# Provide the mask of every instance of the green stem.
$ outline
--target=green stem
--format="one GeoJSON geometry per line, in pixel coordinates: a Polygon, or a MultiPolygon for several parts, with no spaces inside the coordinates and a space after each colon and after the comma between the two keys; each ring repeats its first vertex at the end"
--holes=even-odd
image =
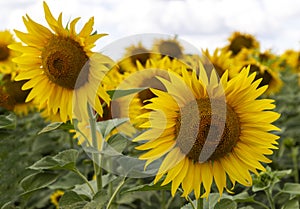
{"type": "Polygon", "coordinates": [[[270,205],[271,209],[275,209],[275,205],[273,200],[272,197],[270,190],[271,189],[268,189],[264,190],[266,194],[268,201],[270,205]]]}
{"type": "Polygon", "coordinates": [[[197,209],[203,209],[203,198],[199,197],[201,198],[197,199],[197,209]]]}
{"type": "Polygon", "coordinates": [[[162,190],[161,193],[161,209],[167,209],[166,206],[166,192],[162,190]]]}
{"type": "MultiPolygon", "coordinates": [[[[188,201],[191,205],[193,209],[197,209],[196,208],[194,204],[192,199],[188,196],[186,197],[188,201]]],[[[182,193],[183,193],[183,190],[180,188],[177,189],[182,193]]]]}
{"type": "Polygon", "coordinates": [[[94,196],[95,194],[95,192],[92,186],[85,176],[77,169],[76,168],[72,170],[72,171],[82,178],[86,184],[87,184],[91,191],[94,196]]]}
{"type": "Polygon", "coordinates": [[[188,195],[187,198],[188,201],[191,205],[193,209],[196,209],[195,204],[194,206],[193,201],[188,195]]]}
{"type": "Polygon", "coordinates": [[[123,185],[124,185],[126,181],[126,177],[125,176],[118,186],[115,191],[112,195],[107,205],[106,209],[109,209],[111,206],[113,201],[118,193],[121,189],[123,185]]]}
{"type": "MultiPolygon", "coordinates": [[[[204,198],[199,197],[197,200],[197,209],[203,209],[204,208],[203,199],[204,198]]],[[[200,187],[200,194],[201,196],[203,192],[204,194],[204,189],[202,185],[200,187]]]]}
{"type": "Polygon", "coordinates": [[[299,179],[298,164],[298,159],[297,161],[298,153],[298,147],[293,147],[292,150],[292,158],[294,170],[294,178],[296,183],[299,183],[299,179]]]}
{"type": "MultiPolygon", "coordinates": [[[[101,160],[101,155],[97,154],[98,153],[93,153],[92,155],[93,159],[93,163],[94,171],[96,177],[97,187],[97,191],[100,191],[102,188],[102,171],[101,164],[102,158],[101,160]],[[99,166],[98,164],[99,162],[99,166]]],[[[92,142],[93,147],[97,149],[98,149],[97,128],[96,130],[96,120],[92,107],[88,106],[89,122],[91,130],[92,142]]],[[[102,146],[101,147],[102,149],[102,146]]]]}
{"type": "Polygon", "coordinates": [[[255,203],[261,206],[266,209],[270,209],[268,206],[263,203],[262,203],[258,201],[254,201],[253,203],[255,203]]]}

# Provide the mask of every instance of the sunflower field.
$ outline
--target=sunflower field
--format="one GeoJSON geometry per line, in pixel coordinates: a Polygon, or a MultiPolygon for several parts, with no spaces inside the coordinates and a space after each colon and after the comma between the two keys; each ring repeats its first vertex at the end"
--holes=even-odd
{"type": "Polygon", "coordinates": [[[94,20],[92,16],[79,30],[77,24],[80,18],[69,19],[66,23],[62,12],[58,17],[54,17],[47,3],[43,2],[46,25],[40,24],[27,15],[22,16],[26,31],[12,30],[0,30],[0,209],[141,209],[298,209],[300,196],[300,155],[299,151],[300,143],[300,51],[288,49],[281,54],[261,50],[259,41],[253,35],[236,31],[229,36],[227,44],[212,51],[205,49],[196,49],[176,36],[143,35],[125,38],[126,48],[119,42],[100,52],[95,52],[96,42],[108,34],[99,33],[93,28],[94,20]]]}

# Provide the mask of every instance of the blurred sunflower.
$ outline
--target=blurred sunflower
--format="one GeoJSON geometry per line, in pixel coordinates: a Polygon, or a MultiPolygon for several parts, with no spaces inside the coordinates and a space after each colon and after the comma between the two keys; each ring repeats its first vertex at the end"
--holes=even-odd
{"type": "Polygon", "coordinates": [[[300,72],[300,51],[297,51],[289,49],[290,50],[286,50],[280,57],[281,65],[283,68],[289,67],[295,72],[300,72]]]}
{"type": "Polygon", "coordinates": [[[178,59],[182,58],[184,54],[183,51],[184,50],[182,46],[179,41],[175,38],[171,39],[159,39],[155,40],[152,47],[153,54],[152,58],[159,57],[169,56],[170,59],[176,58],[178,59]]]}
{"type": "Polygon", "coordinates": [[[228,38],[229,44],[224,47],[223,50],[232,52],[232,56],[236,56],[243,48],[252,49],[258,49],[260,45],[259,43],[253,35],[245,33],[235,32],[228,38]]]}
{"type": "Polygon", "coordinates": [[[144,47],[140,41],[138,44],[139,45],[132,45],[126,48],[125,53],[123,57],[119,62],[118,64],[119,66],[119,72],[122,74],[126,72],[132,72],[136,71],[137,66],[137,62],[138,62],[143,65],[145,65],[147,60],[149,59],[151,54],[149,50],[144,47]]]}
{"type": "Polygon", "coordinates": [[[20,54],[19,52],[13,51],[8,48],[8,45],[15,43],[15,41],[12,34],[7,30],[3,31],[0,31],[0,73],[5,74],[9,74],[12,76],[12,80],[15,76],[17,66],[13,61],[12,63],[12,59],[20,54]]]}
{"type": "Polygon", "coordinates": [[[160,78],[166,89],[166,92],[152,89],[152,91],[157,97],[150,99],[144,108],[151,111],[139,117],[150,120],[139,127],[149,129],[134,139],[134,142],[147,141],[135,148],[145,151],[139,158],[146,161],[146,167],[152,162],[164,157],[153,183],[156,183],[166,174],[162,186],[171,182],[171,192],[173,196],[181,184],[183,191],[183,196],[187,197],[193,190],[196,198],[208,197],[214,180],[221,196],[227,185],[227,175],[234,186],[237,181],[246,186],[252,185],[251,172],[258,174],[258,170],[265,170],[261,163],[270,163],[271,161],[265,156],[273,153],[272,149],[277,149],[277,140],[280,137],[268,132],[280,130],[275,126],[271,124],[281,116],[271,110],[275,108],[274,100],[266,99],[256,99],[268,88],[265,86],[258,89],[261,79],[254,81],[255,73],[249,75],[250,67],[242,70],[240,74],[228,81],[228,71],[225,72],[219,82],[214,71],[209,79],[203,67],[198,77],[194,71],[190,75],[185,68],[181,76],[170,73],[170,81],[160,78]],[[202,184],[205,190],[204,194],[200,194],[202,184]]]}
{"type": "Polygon", "coordinates": [[[208,49],[204,50],[202,52],[205,57],[203,63],[204,66],[207,72],[213,71],[212,66],[216,71],[220,78],[227,69],[231,69],[233,64],[233,60],[231,57],[231,52],[228,52],[222,51],[219,49],[215,49],[214,53],[211,55],[208,50],[208,49]]]}
{"type": "Polygon", "coordinates": [[[256,73],[255,80],[262,79],[260,83],[259,87],[267,85],[268,87],[266,91],[265,92],[266,95],[268,95],[276,93],[282,88],[283,84],[282,80],[280,79],[280,75],[278,71],[273,70],[267,66],[262,64],[254,59],[252,59],[242,62],[243,61],[238,62],[241,64],[236,64],[236,66],[234,70],[230,71],[231,77],[232,77],[239,73],[245,67],[249,65],[250,65],[250,73],[256,73]]]}
{"type": "Polygon", "coordinates": [[[100,102],[100,98],[109,103],[109,96],[99,84],[105,73],[108,69],[104,64],[112,62],[109,58],[101,54],[90,51],[95,45],[95,41],[107,34],[96,34],[90,35],[93,29],[94,18],[92,18],[85,24],[81,31],[77,34],[75,30],[76,24],[80,18],[70,21],[70,25],[65,28],[62,24],[62,12],[56,20],[52,15],[47,4],[44,1],[44,6],[45,18],[51,30],[35,22],[27,15],[22,18],[27,29],[28,33],[25,33],[15,30],[16,34],[25,45],[19,43],[10,45],[9,48],[21,52],[22,55],[12,60],[20,66],[22,70],[16,78],[17,81],[24,80],[28,80],[22,87],[23,91],[31,89],[26,101],[34,100],[42,108],[46,108],[50,115],[59,113],[61,121],[65,122],[72,119],[72,102],[73,96],[80,99],[75,100],[81,104],[79,104],[81,111],[76,117],[81,118],[87,117],[87,104],[90,104],[102,116],[103,110],[100,102]]]}
{"type": "Polygon", "coordinates": [[[26,103],[25,100],[29,93],[29,90],[27,90],[23,91],[21,88],[24,83],[26,83],[26,80],[22,81],[14,81],[11,79],[12,75],[11,74],[7,74],[5,75],[4,75],[0,82],[1,83],[0,88],[0,98],[1,98],[0,102],[0,106],[5,108],[6,109],[14,112],[18,115],[26,115],[31,111],[35,110],[35,106],[32,102],[26,103]]]}
{"type": "Polygon", "coordinates": [[[64,195],[64,192],[60,190],[59,190],[55,191],[55,192],[51,194],[50,199],[51,203],[56,206],[57,209],[59,208],[59,202],[60,198],[64,195]]]}

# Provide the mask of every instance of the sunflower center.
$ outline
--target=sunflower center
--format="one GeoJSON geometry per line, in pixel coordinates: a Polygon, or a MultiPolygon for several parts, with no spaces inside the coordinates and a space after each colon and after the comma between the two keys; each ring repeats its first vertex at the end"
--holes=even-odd
{"type": "Polygon", "coordinates": [[[263,87],[261,86],[269,85],[272,79],[272,75],[266,70],[263,72],[261,72],[259,66],[255,65],[251,65],[250,68],[250,73],[256,72],[255,80],[257,80],[261,78],[262,78],[262,80],[258,87],[263,87]]]}
{"type": "Polygon", "coordinates": [[[144,48],[135,48],[134,50],[133,48],[132,55],[131,54],[130,59],[133,65],[136,65],[136,61],[139,61],[143,66],[145,65],[147,60],[150,58],[150,54],[148,50],[144,48]]]}
{"type": "Polygon", "coordinates": [[[233,40],[232,41],[229,47],[229,48],[233,53],[233,55],[237,55],[241,50],[242,48],[246,48],[249,49],[253,47],[253,43],[252,43],[253,41],[249,38],[243,36],[239,36],[237,37],[233,40]]]}
{"type": "Polygon", "coordinates": [[[66,38],[54,36],[49,42],[42,52],[42,62],[44,70],[49,79],[56,84],[69,89],[76,89],[80,87],[85,84],[88,80],[89,68],[88,61],[88,57],[82,46],[77,42],[70,38],[66,38]]]}
{"type": "Polygon", "coordinates": [[[192,102],[181,109],[181,115],[176,124],[176,129],[177,137],[176,141],[177,145],[180,149],[187,157],[195,162],[200,162],[219,159],[232,151],[232,149],[236,144],[239,138],[240,132],[239,120],[236,114],[230,106],[225,107],[224,101],[218,100],[212,100],[214,107],[212,113],[211,102],[207,97],[206,99],[199,99],[194,102],[192,102]]]}
{"type": "Polygon", "coordinates": [[[5,81],[4,85],[8,94],[13,100],[15,104],[24,104],[27,97],[30,92],[30,90],[26,90],[24,91],[21,89],[22,87],[28,80],[14,81],[12,81],[10,76],[6,76],[2,79],[5,81]]]}
{"type": "Polygon", "coordinates": [[[171,58],[180,58],[182,56],[182,52],[181,48],[176,42],[170,41],[166,41],[162,42],[159,46],[159,52],[163,55],[167,55],[171,58]]]}
{"type": "Polygon", "coordinates": [[[10,52],[6,45],[0,45],[0,61],[4,61],[5,60],[9,57],[10,53],[10,52]]]}

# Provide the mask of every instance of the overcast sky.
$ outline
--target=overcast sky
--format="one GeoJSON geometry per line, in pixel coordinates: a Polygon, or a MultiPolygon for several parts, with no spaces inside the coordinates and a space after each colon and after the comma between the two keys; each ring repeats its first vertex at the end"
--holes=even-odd
{"type": "MultiPolygon", "coordinates": [[[[209,48],[211,51],[217,47],[221,47],[227,44],[227,39],[233,31],[239,31],[254,34],[260,42],[263,49],[267,49],[271,48],[274,52],[279,53],[291,48],[296,50],[300,49],[300,0],[182,0],[46,0],[55,17],[62,11],[64,24],[71,19],[80,16],[82,18],[78,25],[82,26],[91,16],[95,16],[95,24],[94,28],[100,33],[107,33],[110,35],[101,39],[97,43],[97,49],[100,49],[117,40],[132,35],[146,33],[159,33],[172,35],[176,34],[182,39],[188,42],[198,48],[209,48]]],[[[18,29],[24,32],[24,28],[21,17],[27,13],[31,17],[38,22],[45,23],[42,4],[42,0],[9,0],[11,1],[0,0],[0,29],[18,29]]]]}

